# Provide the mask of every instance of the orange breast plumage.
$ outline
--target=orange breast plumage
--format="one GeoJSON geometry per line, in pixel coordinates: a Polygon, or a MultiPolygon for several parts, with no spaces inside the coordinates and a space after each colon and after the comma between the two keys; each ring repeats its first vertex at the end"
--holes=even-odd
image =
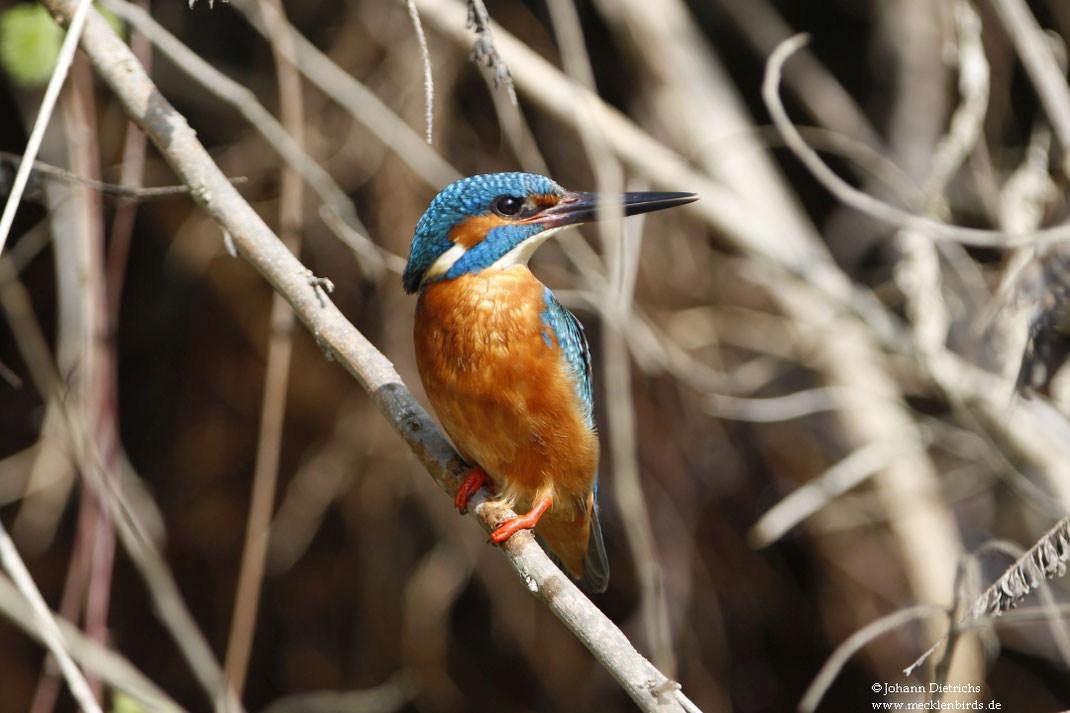
{"type": "Polygon", "coordinates": [[[578,578],[587,549],[592,503],[591,493],[597,469],[598,442],[569,364],[555,334],[542,316],[547,308],[546,289],[522,264],[501,270],[488,270],[427,284],[422,288],[416,312],[414,337],[418,367],[427,395],[443,426],[465,459],[481,466],[494,481],[504,501],[523,512],[545,494],[553,497],[553,508],[543,516],[535,530],[571,573],[578,578]]]}

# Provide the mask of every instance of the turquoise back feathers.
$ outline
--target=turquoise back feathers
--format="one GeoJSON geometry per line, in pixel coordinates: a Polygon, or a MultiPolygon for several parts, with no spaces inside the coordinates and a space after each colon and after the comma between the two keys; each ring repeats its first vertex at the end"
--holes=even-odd
{"type": "MultiPolygon", "coordinates": [[[[584,419],[588,428],[594,429],[592,388],[591,381],[591,359],[587,340],[582,326],[575,316],[558,302],[548,287],[544,293],[546,308],[542,315],[543,322],[553,334],[561,350],[574,384],[577,395],[584,408],[584,419]]],[[[544,338],[548,347],[552,347],[552,343],[547,334],[544,338]]]]}

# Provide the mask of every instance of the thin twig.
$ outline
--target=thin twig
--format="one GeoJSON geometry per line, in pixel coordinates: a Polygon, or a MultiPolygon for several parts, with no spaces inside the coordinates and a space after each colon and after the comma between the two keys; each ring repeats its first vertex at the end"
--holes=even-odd
{"type": "MultiPolygon", "coordinates": [[[[63,619],[52,615],[62,638],[64,648],[77,663],[116,690],[124,692],[142,704],[147,711],[162,713],[183,713],[183,709],[123,656],[88,637],[76,627],[63,619]]],[[[0,576],[0,613],[30,636],[43,643],[46,635],[39,626],[31,606],[21,595],[12,582],[5,577],[0,576]]]]}
{"type": "Polygon", "coordinates": [[[424,75],[425,105],[426,141],[430,145],[433,139],[433,115],[434,89],[429,49],[427,41],[414,0],[408,0],[407,4],[411,21],[413,25],[421,52],[424,75]]]}
{"type": "MultiPolygon", "coordinates": [[[[48,197],[52,206],[63,205],[51,214],[59,297],[60,326],[56,349],[71,391],[70,408],[79,415],[104,458],[109,477],[117,477],[117,415],[111,389],[114,371],[107,340],[107,314],[103,266],[104,238],[100,195],[77,183],[71,190],[55,187],[48,197]]],[[[114,537],[111,525],[89,487],[83,482],[75,549],[69,565],[60,610],[61,615],[77,621],[84,607],[86,634],[104,640],[114,551],[114,537]]],[[[96,179],[100,174],[92,74],[84,58],[76,58],[69,71],[70,81],[64,88],[58,105],[68,163],[75,174],[96,179]]],[[[33,503],[27,500],[16,521],[16,533],[25,535],[26,525],[37,526],[39,539],[50,540],[53,535],[41,536],[43,527],[55,527],[70,491],[60,487],[55,496],[33,503]]],[[[43,669],[30,710],[34,713],[47,713],[53,709],[61,688],[50,661],[43,669]]],[[[99,684],[90,677],[89,684],[95,695],[100,695],[99,684]]]]}
{"type": "MultiPolygon", "coordinates": [[[[490,25],[490,17],[483,0],[468,0],[468,15],[466,27],[475,31],[476,39],[472,46],[470,58],[473,62],[484,62],[492,71],[493,82],[495,87],[504,84],[511,103],[516,107],[518,103],[511,72],[509,67],[500,55],[496,46],[493,31],[490,25]]],[[[414,0],[405,0],[411,4],[414,0]]]]}
{"type": "MultiPolygon", "coordinates": [[[[190,190],[188,186],[180,185],[148,187],[112,184],[81,176],[62,168],[36,159],[32,164],[35,173],[51,177],[67,183],[87,186],[101,193],[132,201],[139,201],[157,198],[187,195],[190,190]]],[[[17,154],[0,151],[0,162],[9,163],[14,166],[20,166],[23,158],[17,154]]],[[[236,184],[247,183],[246,177],[233,177],[232,182],[236,184]]],[[[124,167],[127,160],[124,156],[124,167]]]]}
{"type": "Polygon", "coordinates": [[[1063,148],[1063,155],[1060,164],[1065,175],[1070,176],[1070,93],[1064,71],[1055,57],[1041,28],[1023,0],[991,0],[1003,23],[1033,84],[1063,148]]]}
{"type": "Polygon", "coordinates": [[[904,455],[922,450],[925,446],[912,437],[896,438],[889,436],[886,440],[874,441],[859,448],[829,468],[822,474],[808,481],[785,497],[764,514],[748,531],[748,539],[754,547],[765,547],[776,541],[799,523],[812,515],[836,497],[859,485],[869,477],[901,459],[904,455]]]}
{"type": "MultiPolygon", "coordinates": [[[[1021,162],[1004,183],[999,193],[998,221],[1002,228],[1012,234],[1035,230],[1054,203],[1061,198],[1061,194],[1049,171],[1052,136],[1049,126],[1043,125],[1034,128],[1027,148],[1021,162]]],[[[1001,272],[999,285],[994,298],[987,309],[974,321],[980,326],[987,325],[1002,307],[1015,301],[1012,292],[1036,252],[1030,247],[1020,247],[1009,254],[1001,272]]],[[[1007,345],[1007,352],[1016,362],[1020,360],[1023,345],[1019,344],[1015,346],[1007,345]]],[[[1013,365],[1016,372],[1019,362],[1013,365]]],[[[1023,329],[1023,339],[1027,330],[1023,329]]]]}
{"type": "Polygon", "coordinates": [[[91,6],[91,0],[79,0],[76,10],[71,20],[67,34],[61,46],[56,65],[47,87],[13,184],[0,219],[0,254],[2,252],[28,180],[29,173],[42,141],[56,102],[74,57],[78,42],[91,6]]]}
{"type": "Polygon", "coordinates": [[[62,636],[52,615],[2,523],[0,523],[0,561],[23,596],[29,603],[46,646],[57,662],[74,698],[85,713],[101,713],[101,710],[86,680],[64,647],[62,636]]]}
{"type": "Polygon", "coordinates": [[[402,708],[414,698],[420,687],[418,677],[407,671],[401,671],[377,686],[368,689],[349,691],[318,691],[296,694],[277,699],[262,709],[260,713],[391,713],[402,708]]]}
{"type": "Polygon", "coordinates": [[[782,422],[837,409],[846,401],[857,395],[851,391],[840,387],[818,387],[781,396],[764,398],[742,398],[716,393],[710,393],[705,400],[705,411],[715,417],[757,423],[782,422]]]}
{"type": "Polygon", "coordinates": [[[982,42],[980,17],[967,0],[954,0],[951,7],[954,16],[957,42],[958,88],[961,100],[951,117],[949,128],[937,145],[930,164],[929,173],[921,189],[926,201],[924,208],[927,213],[936,214],[941,212],[947,186],[954,175],[961,167],[981,137],[990,94],[990,70],[982,42]]]}
{"type": "MultiPolygon", "coordinates": [[[[960,102],[953,112],[948,129],[936,145],[922,188],[923,203],[918,207],[928,216],[941,217],[947,210],[947,186],[980,140],[989,99],[989,67],[982,42],[980,18],[967,0],[955,0],[951,5],[955,26],[960,102]]],[[[951,310],[944,296],[945,286],[941,256],[936,243],[923,233],[905,229],[898,234],[902,255],[895,267],[895,278],[907,302],[907,311],[920,357],[942,385],[954,381],[956,363],[947,356],[945,347],[952,322],[951,310]]]]}
{"type": "MultiPolygon", "coordinates": [[[[82,355],[88,381],[84,422],[91,425],[93,439],[107,478],[116,484],[120,479],[117,333],[109,329],[106,275],[104,268],[105,234],[102,203],[99,195],[82,188],[74,190],[78,203],[84,203],[85,225],[78,238],[87,240],[84,250],[88,257],[84,271],[77,276],[82,301],[92,319],[86,324],[86,346],[95,353],[90,357],[82,355]]],[[[89,578],[85,604],[85,626],[87,634],[101,642],[105,642],[115,556],[115,532],[109,515],[87,486],[82,491],[93,500],[95,529],[89,578]]],[[[100,164],[93,76],[87,62],[81,57],[71,68],[72,112],[68,119],[72,124],[71,134],[81,134],[85,139],[71,144],[72,166],[82,175],[99,176],[100,164]]],[[[100,696],[100,683],[90,679],[93,690],[100,696]]]]}
{"type": "Polygon", "coordinates": [[[788,116],[778,95],[778,88],[783,65],[792,54],[809,41],[809,35],[800,34],[780,44],[769,60],[763,83],[763,97],[775,123],[788,146],[804,165],[838,200],[878,220],[900,228],[917,230],[937,239],[956,241],[968,245],[987,247],[1005,247],[1070,237],[1070,226],[1064,225],[1037,231],[1031,234],[1011,236],[1001,231],[979,229],[947,224],[896,207],[879,200],[851,186],[831,170],[804,140],[788,116]]]}
{"type": "Polygon", "coordinates": [[[857,631],[839,645],[823,666],[800,701],[798,709],[801,713],[811,713],[816,709],[822,698],[843,667],[854,654],[871,641],[914,620],[945,611],[942,607],[922,604],[900,610],[880,618],[857,631]]]}
{"type": "MultiPolygon", "coordinates": [[[[967,0],[955,0],[951,6],[955,20],[957,56],[959,73],[958,86],[961,100],[952,115],[949,128],[936,145],[922,188],[922,204],[917,207],[926,215],[938,217],[946,211],[946,188],[980,138],[989,98],[989,69],[981,39],[981,21],[967,0]]],[[[902,255],[895,267],[895,279],[907,303],[907,311],[919,356],[941,384],[953,383],[958,365],[945,348],[952,320],[951,311],[944,297],[944,278],[941,257],[936,244],[924,232],[907,229],[897,235],[902,255]]]]}
{"type": "MultiPolygon", "coordinates": [[[[892,158],[867,144],[844,133],[819,126],[802,125],[796,124],[797,129],[810,145],[819,151],[847,159],[859,178],[877,181],[904,205],[914,204],[920,199],[921,193],[920,189],[905,171],[892,158]]],[[[767,144],[777,147],[787,147],[786,141],[774,125],[764,125],[756,129],[767,144]]]]}

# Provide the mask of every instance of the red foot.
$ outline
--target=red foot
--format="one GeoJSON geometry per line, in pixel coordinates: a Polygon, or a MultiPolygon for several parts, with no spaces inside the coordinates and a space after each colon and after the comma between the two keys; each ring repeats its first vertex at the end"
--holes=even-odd
{"type": "Polygon", "coordinates": [[[494,542],[500,544],[508,539],[519,530],[534,528],[543,514],[549,509],[553,501],[552,496],[546,495],[539,499],[528,513],[505,520],[489,537],[494,542]]]}
{"type": "Polygon", "coordinates": [[[483,469],[477,465],[471,469],[457,493],[454,500],[454,505],[464,514],[467,510],[467,506],[469,498],[485,484],[493,489],[493,482],[483,469]]]}

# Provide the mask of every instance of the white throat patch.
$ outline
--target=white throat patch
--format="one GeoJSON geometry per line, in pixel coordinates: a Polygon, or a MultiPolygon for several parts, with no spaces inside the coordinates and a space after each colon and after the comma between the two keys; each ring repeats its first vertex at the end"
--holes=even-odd
{"type": "Polygon", "coordinates": [[[506,269],[518,265],[526,265],[537,248],[544,242],[563,228],[563,227],[547,229],[519,243],[491,265],[489,269],[506,269]]]}
{"type": "Polygon", "coordinates": [[[421,280],[421,285],[429,280],[444,274],[466,253],[466,249],[462,245],[454,244],[439,256],[425,272],[421,280]]]}
{"type": "MultiPolygon", "coordinates": [[[[505,269],[518,265],[526,265],[534,252],[541,244],[566,226],[562,226],[545,230],[519,243],[500,258],[490,265],[487,269],[505,269]]],[[[462,245],[454,244],[439,256],[425,272],[422,279],[421,284],[447,273],[467,251],[462,245]]]]}

